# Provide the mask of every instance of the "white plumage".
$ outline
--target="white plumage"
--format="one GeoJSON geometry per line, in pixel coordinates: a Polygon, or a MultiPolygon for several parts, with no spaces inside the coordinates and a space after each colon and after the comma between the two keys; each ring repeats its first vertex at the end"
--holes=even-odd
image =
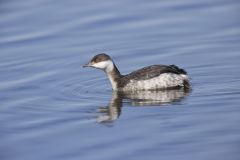
{"type": "Polygon", "coordinates": [[[183,82],[187,77],[188,76],[183,76],[171,73],[164,73],[162,74],[161,74],[157,77],[152,78],[144,80],[132,80],[122,89],[125,90],[153,90],[157,88],[161,89],[174,87],[177,86],[183,86],[183,82]]]}

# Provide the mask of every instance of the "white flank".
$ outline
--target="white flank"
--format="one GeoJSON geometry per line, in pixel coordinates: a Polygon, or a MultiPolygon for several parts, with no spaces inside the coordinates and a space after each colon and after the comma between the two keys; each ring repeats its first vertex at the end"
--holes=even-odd
{"type": "Polygon", "coordinates": [[[181,77],[186,80],[189,80],[189,77],[188,76],[184,74],[180,74],[181,77]]]}
{"type": "Polygon", "coordinates": [[[184,76],[171,73],[163,73],[165,74],[161,74],[160,76],[145,80],[141,80],[137,81],[136,80],[130,81],[130,83],[126,85],[123,89],[124,90],[149,90],[160,89],[172,87],[179,86],[183,86],[183,80],[188,77],[184,75],[184,76]]]}

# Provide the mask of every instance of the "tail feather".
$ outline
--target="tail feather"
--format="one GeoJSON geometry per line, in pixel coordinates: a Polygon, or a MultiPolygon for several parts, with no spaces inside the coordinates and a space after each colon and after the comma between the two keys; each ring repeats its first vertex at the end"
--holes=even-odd
{"type": "Polygon", "coordinates": [[[185,79],[184,78],[183,84],[185,88],[190,89],[190,84],[189,80],[185,79]]]}
{"type": "Polygon", "coordinates": [[[184,74],[187,75],[187,72],[183,69],[182,69],[175,65],[171,65],[169,66],[180,74],[184,74]]]}

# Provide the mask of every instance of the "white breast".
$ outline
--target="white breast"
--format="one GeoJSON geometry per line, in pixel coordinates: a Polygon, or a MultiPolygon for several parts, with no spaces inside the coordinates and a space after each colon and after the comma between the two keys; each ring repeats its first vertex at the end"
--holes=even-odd
{"type": "Polygon", "coordinates": [[[151,79],[143,80],[138,80],[140,81],[135,80],[131,80],[123,89],[124,90],[150,90],[161,89],[173,87],[179,86],[183,86],[184,84],[183,85],[184,80],[188,78],[187,75],[182,76],[182,75],[175,74],[171,73],[165,73],[151,79]]]}

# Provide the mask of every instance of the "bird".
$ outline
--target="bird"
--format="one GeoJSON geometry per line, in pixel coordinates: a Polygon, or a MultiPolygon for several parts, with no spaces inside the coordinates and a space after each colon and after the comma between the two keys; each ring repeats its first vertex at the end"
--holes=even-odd
{"type": "Polygon", "coordinates": [[[96,55],[91,59],[89,63],[82,66],[85,67],[91,67],[102,70],[105,72],[112,86],[112,90],[117,91],[128,91],[151,90],[155,90],[176,89],[180,88],[189,89],[190,87],[190,78],[185,70],[175,65],[154,65],[148,66],[132,72],[128,74],[124,75],[121,74],[111,57],[105,53],[101,53],[96,55]]]}

